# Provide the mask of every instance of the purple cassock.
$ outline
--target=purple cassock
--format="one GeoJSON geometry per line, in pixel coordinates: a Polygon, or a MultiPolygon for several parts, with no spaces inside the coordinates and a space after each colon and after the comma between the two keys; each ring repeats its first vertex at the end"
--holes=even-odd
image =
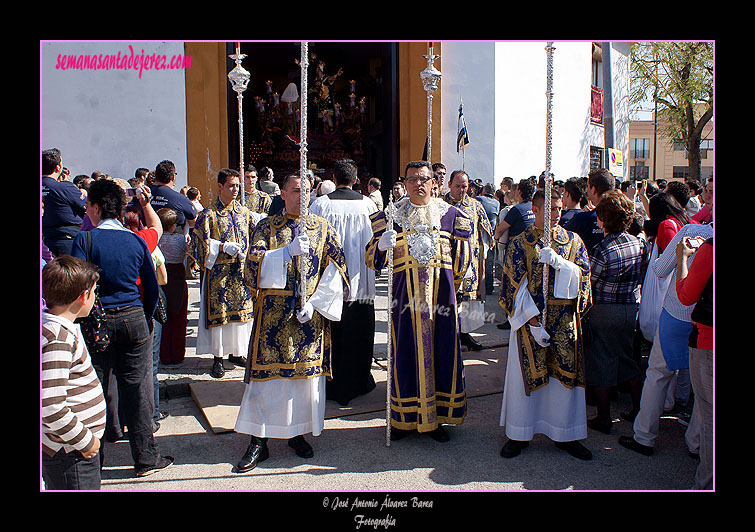
{"type": "MultiPolygon", "coordinates": [[[[466,396],[459,330],[459,319],[455,295],[470,264],[469,238],[472,230],[470,219],[458,209],[435,197],[427,206],[413,205],[407,196],[395,203],[394,230],[398,233],[393,253],[392,345],[393,353],[391,406],[391,427],[428,433],[443,424],[461,424],[466,414],[466,396]]],[[[386,266],[387,252],[378,250],[378,241],[386,229],[387,220],[384,211],[371,215],[373,236],[366,249],[366,264],[377,271],[386,266]]]]}

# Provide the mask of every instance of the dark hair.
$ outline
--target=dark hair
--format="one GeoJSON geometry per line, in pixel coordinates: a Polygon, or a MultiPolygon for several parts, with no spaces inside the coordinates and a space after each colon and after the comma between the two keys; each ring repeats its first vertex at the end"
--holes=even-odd
{"type": "Polygon", "coordinates": [[[625,232],[630,226],[633,220],[634,212],[634,204],[622,191],[612,190],[603,194],[596,207],[596,214],[603,224],[604,230],[610,234],[615,234],[625,232]]]}
{"type": "Polygon", "coordinates": [[[56,167],[61,164],[62,159],[60,150],[56,148],[48,149],[42,152],[42,175],[50,175],[55,172],[56,167]]]}
{"type": "Polygon", "coordinates": [[[100,179],[95,181],[90,185],[87,198],[91,204],[99,206],[101,211],[100,215],[101,219],[120,219],[125,209],[127,202],[125,192],[116,182],[109,179],[100,179]]]}
{"type": "Polygon", "coordinates": [[[225,184],[228,177],[240,177],[239,171],[232,169],[227,168],[223,168],[218,172],[217,181],[220,184],[225,184]]]}
{"type": "Polygon", "coordinates": [[[143,179],[150,173],[149,169],[145,168],[141,167],[143,168],[136,168],[134,177],[139,179],[143,179]]]}
{"type": "Polygon", "coordinates": [[[170,182],[172,178],[176,173],[176,168],[173,162],[167,160],[159,162],[155,169],[155,181],[165,184],[170,182]]]}
{"type": "Polygon", "coordinates": [[[135,209],[136,208],[135,207],[127,207],[123,217],[123,223],[124,227],[134,232],[141,230],[142,226],[139,214],[135,209]]]}
{"type": "Polygon", "coordinates": [[[198,188],[191,186],[193,187],[189,187],[186,191],[186,195],[188,199],[192,201],[196,199],[199,196],[200,192],[198,188]]]}
{"type": "Polygon", "coordinates": [[[680,181],[672,181],[667,184],[664,192],[671,194],[682,207],[686,207],[686,206],[689,201],[691,194],[689,187],[684,183],[680,181]]]}
{"type": "Polygon", "coordinates": [[[466,172],[462,170],[455,170],[451,172],[451,173],[448,180],[449,184],[453,182],[456,176],[461,175],[463,175],[462,174],[467,176],[469,185],[473,186],[473,182],[472,180],[466,172]]]}
{"type": "Polygon", "coordinates": [[[98,180],[103,178],[107,175],[106,174],[100,171],[96,170],[94,171],[93,171],[90,177],[95,180],[98,180]]]}
{"type": "Polygon", "coordinates": [[[431,168],[433,171],[434,173],[438,168],[446,169],[446,167],[443,163],[437,162],[432,164],[431,168]]]}
{"type": "Polygon", "coordinates": [[[588,187],[594,187],[599,197],[606,192],[614,189],[615,179],[613,175],[605,168],[599,168],[591,171],[588,175],[588,187]]]}
{"type": "Polygon", "coordinates": [[[381,183],[380,179],[373,177],[368,182],[369,185],[376,189],[380,189],[381,187],[381,183]]]}
{"type": "Polygon", "coordinates": [[[406,164],[404,175],[405,180],[409,168],[418,168],[427,167],[430,172],[431,177],[434,175],[431,165],[426,161],[412,161],[406,164]]]}
{"type": "Polygon", "coordinates": [[[245,171],[253,172],[257,172],[257,171],[256,167],[251,164],[247,164],[245,171]]]}
{"type": "Polygon", "coordinates": [[[71,304],[85,291],[90,290],[99,279],[99,275],[96,266],[82,259],[68,255],[63,255],[48,262],[42,270],[42,288],[43,296],[48,307],[62,306],[71,304]]]}
{"type": "MultiPolygon", "coordinates": [[[[535,192],[531,199],[533,207],[536,206],[541,209],[544,205],[545,191],[540,189],[535,192]]],[[[556,200],[561,200],[562,198],[561,194],[554,186],[551,190],[551,201],[556,200]]]]}
{"type": "Polygon", "coordinates": [[[163,229],[165,232],[169,231],[171,227],[177,223],[178,216],[176,211],[167,207],[164,207],[159,209],[156,213],[160,219],[163,229]]]}
{"type": "Polygon", "coordinates": [[[357,167],[353,160],[347,159],[343,159],[336,161],[333,172],[334,176],[334,180],[337,186],[341,186],[345,185],[352,186],[355,182],[357,178],[357,167]]]}
{"type": "Polygon", "coordinates": [[[481,192],[485,195],[494,195],[496,190],[492,184],[490,183],[486,183],[483,187],[481,192]]]}
{"type": "Polygon", "coordinates": [[[686,184],[690,190],[692,194],[696,196],[702,194],[703,190],[702,186],[699,181],[691,179],[690,179],[686,181],[686,184]]]}
{"type": "Polygon", "coordinates": [[[564,184],[564,193],[568,193],[571,199],[576,203],[580,203],[584,194],[584,190],[581,185],[577,178],[568,178],[564,184]]]}
{"type": "Polygon", "coordinates": [[[264,181],[265,180],[269,180],[272,173],[270,168],[268,167],[262,167],[258,172],[258,178],[264,181]]]}
{"type": "Polygon", "coordinates": [[[529,179],[522,179],[518,182],[517,189],[523,202],[528,202],[532,201],[535,190],[535,186],[534,182],[529,179]]]}
{"type": "Polygon", "coordinates": [[[666,192],[661,192],[649,199],[648,212],[649,219],[644,223],[645,232],[648,237],[655,237],[657,234],[658,226],[670,216],[674,218],[683,225],[689,223],[689,219],[686,209],[680,205],[672,195],[666,192]]]}

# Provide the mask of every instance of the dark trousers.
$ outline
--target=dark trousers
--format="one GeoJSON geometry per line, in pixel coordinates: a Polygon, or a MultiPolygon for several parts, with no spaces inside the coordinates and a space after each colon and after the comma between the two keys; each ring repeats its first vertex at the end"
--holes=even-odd
{"type": "Polygon", "coordinates": [[[185,359],[188,301],[188,287],[185,276],[185,268],[183,263],[176,264],[168,263],[166,267],[168,275],[168,282],[163,288],[167,301],[166,311],[167,315],[167,321],[162,328],[160,350],[160,361],[164,364],[181,363],[185,359]]]}
{"type": "Polygon", "coordinates": [[[331,346],[332,380],[326,381],[326,397],[346,407],[353,398],[371,392],[376,386],[371,370],[374,351],[375,317],[374,302],[362,303],[356,301],[344,302],[341,321],[331,323],[331,346]]]}
{"type": "Polygon", "coordinates": [[[92,458],[86,459],[77,451],[66,453],[62,448],[52,457],[42,453],[42,476],[47,490],[100,490],[101,480],[100,457],[99,453],[92,458]]]}
{"type": "MultiPolygon", "coordinates": [[[[146,466],[153,465],[157,462],[159,455],[154,439],[152,422],[154,406],[152,372],[152,345],[151,332],[141,306],[128,306],[117,308],[105,309],[110,340],[109,346],[101,353],[92,355],[92,361],[103,388],[108,408],[108,418],[119,410],[121,417],[120,421],[127,426],[132,456],[136,466],[146,466]],[[111,384],[111,376],[117,383],[116,390],[111,384]]],[[[112,420],[108,419],[107,426],[111,426],[112,420]]]]}

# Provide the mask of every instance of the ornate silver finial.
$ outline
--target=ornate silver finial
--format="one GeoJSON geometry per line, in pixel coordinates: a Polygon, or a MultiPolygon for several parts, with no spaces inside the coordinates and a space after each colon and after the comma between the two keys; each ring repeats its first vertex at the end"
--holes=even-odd
{"type": "Polygon", "coordinates": [[[427,94],[428,106],[427,133],[427,162],[430,163],[432,156],[432,103],[433,93],[437,90],[442,75],[440,71],[436,69],[433,62],[441,56],[433,53],[433,48],[431,43],[428,55],[422,56],[427,59],[428,64],[426,68],[420,73],[420,77],[423,87],[427,94]]]}
{"type": "Polygon", "coordinates": [[[240,188],[240,199],[239,203],[244,206],[246,202],[244,182],[243,123],[243,93],[247,88],[251,76],[249,72],[241,66],[241,60],[248,56],[240,53],[240,43],[236,42],[236,54],[230,54],[228,57],[234,60],[236,65],[228,74],[228,78],[232,85],[232,89],[237,93],[238,109],[239,141],[240,188]]]}

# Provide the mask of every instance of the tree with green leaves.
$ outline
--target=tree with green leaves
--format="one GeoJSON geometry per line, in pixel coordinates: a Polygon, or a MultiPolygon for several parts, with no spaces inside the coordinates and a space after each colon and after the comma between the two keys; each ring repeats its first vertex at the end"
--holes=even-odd
{"type": "Polygon", "coordinates": [[[713,117],[713,42],[639,42],[631,46],[631,78],[630,105],[634,106],[650,98],[657,106],[656,120],[664,124],[665,133],[672,139],[685,145],[688,154],[689,178],[700,182],[701,166],[700,145],[703,138],[703,128],[713,117]]]}

